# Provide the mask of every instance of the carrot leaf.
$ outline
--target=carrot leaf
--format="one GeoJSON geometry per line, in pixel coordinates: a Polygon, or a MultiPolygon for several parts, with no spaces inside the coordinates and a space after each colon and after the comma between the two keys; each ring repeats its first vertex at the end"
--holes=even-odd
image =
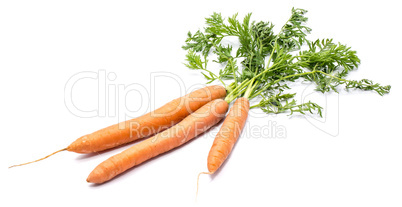
{"type": "Polygon", "coordinates": [[[274,26],[270,21],[251,21],[251,13],[245,15],[242,21],[238,20],[238,13],[225,20],[220,13],[214,13],[205,19],[206,26],[203,31],[199,30],[193,35],[190,31],[182,49],[188,50],[185,64],[189,69],[203,70],[202,73],[209,83],[218,80],[224,84],[228,92],[225,101],[230,102],[241,96],[251,99],[258,97],[263,99],[251,108],[260,107],[265,113],[281,113],[287,111],[291,114],[296,113],[316,112],[322,116],[322,107],[310,101],[306,103],[297,104],[293,98],[294,94],[286,93],[290,88],[288,84],[301,78],[316,85],[316,90],[323,93],[331,91],[338,92],[341,85],[347,90],[354,89],[377,92],[381,96],[390,92],[391,85],[384,86],[367,79],[357,80],[350,80],[346,79],[349,72],[358,68],[360,61],[356,51],[344,44],[336,43],[331,39],[319,39],[312,41],[306,38],[312,30],[307,25],[306,10],[292,8],[290,17],[277,33],[273,32],[274,26]],[[217,75],[207,69],[208,58],[212,54],[216,55],[211,59],[222,66],[217,75]],[[222,39],[229,36],[238,38],[239,44],[222,44],[222,39]],[[232,82],[226,86],[223,80],[231,80],[232,82]]]}

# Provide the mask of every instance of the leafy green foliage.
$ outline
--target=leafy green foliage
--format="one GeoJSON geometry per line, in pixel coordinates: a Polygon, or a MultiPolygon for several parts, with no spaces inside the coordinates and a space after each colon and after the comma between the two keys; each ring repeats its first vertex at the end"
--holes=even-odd
{"type": "Polygon", "coordinates": [[[291,115],[296,112],[303,114],[305,114],[305,112],[309,112],[312,114],[316,111],[322,118],[322,107],[317,104],[310,101],[306,103],[298,104],[296,104],[296,100],[292,98],[296,95],[294,94],[278,94],[273,96],[272,95],[269,99],[265,99],[260,102],[258,106],[265,112],[268,113],[281,113],[289,111],[292,112],[288,115],[291,115]]]}
{"type": "Polygon", "coordinates": [[[228,61],[233,59],[233,57],[231,55],[232,50],[232,46],[230,45],[229,45],[226,47],[220,44],[220,45],[217,46],[213,52],[218,56],[217,60],[213,60],[216,62],[220,63],[224,63],[228,61]]]}
{"type": "Polygon", "coordinates": [[[258,48],[262,50],[261,51],[260,53],[265,56],[271,53],[272,51],[276,36],[275,36],[273,31],[274,25],[272,24],[273,23],[261,21],[257,23],[252,25],[252,32],[254,35],[259,45],[261,45],[262,46],[258,48]]]}
{"type": "Polygon", "coordinates": [[[190,32],[188,32],[188,37],[186,40],[186,45],[182,47],[183,49],[191,51],[200,52],[205,56],[207,56],[213,45],[210,41],[212,40],[210,39],[215,39],[217,38],[216,35],[205,34],[200,31],[197,31],[194,35],[190,32]]]}
{"type": "Polygon", "coordinates": [[[188,62],[184,64],[188,67],[188,68],[197,70],[198,69],[204,69],[204,64],[207,62],[203,61],[202,62],[201,56],[196,54],[193,50],[189,50],[188,54],[186,55],[186,59],[184,59],[188,62]]]}
{"type": "Polygon", "coordinates": [[[188,50],[185,64],[189,69],[200,70],[209,83],[219,79],[227,89],[228,93],[226,100],[230,102],[241,96],[251,99],[262,96],[260,103],[252,107],[260,107],[265,113],[280,113],[289,111],[291,115],[296,112],[303,114],[307,112],[321,114],[322,107],[312,102],[297,104],[293,94],[284,92],[290,89],[288,83],[301,78],[316,84],[316,90],[324,93],[331,91],[338,92],[338,86],[343,85],[347,90],[354,89],[376,91],[380,96],[390,92],[390,86],[383,86],[370,80],[364,79],[358,81],[345,79],[349,72],[356,69],[360,63],[357,53],[349,47],[340,43],[336,43],[331,39],[326,39],[311,41],[307,39],[307,35],[311,32],[311,28],[306,26],[307,21],[306,10],[293,8],[290,17],[277,34],[273,32],[274,26],[271,22],[261,21],[257,22],[251,21],[251,13],[247,14],[241,22],[236,14],[225,20],[220,13],[214,13],[206,19],[206,26],[203,31],[197,31],[194,35],[189,32],[183,49],[188,50]],[[217,75],[207,70],[208,58],[210,54],[215,54],[217,59],[211,60],[222,65],[217,75]],[[229,36],[237,37],[240,43],[238,48],[235,52],[233,45],[222,45],[222,39],[229,36]],[[233,80],[231,84],[226,85],[222,80],[233,80]],[[303,45],[307,45],[307,49],[300,51],[303,45]]]}
{"type": "Polygon", "coordinates": [[[237,74],[237,73],[239,69],[237,65],[236,60],[234,60],[234,61],[228,64],[227,64],[225,68],[220,70],[219,73],[219,78],[227,80],[234,79],[234,78],[233,74],[237,74]]]}
{"type": "Polygon", "coordinates": [[[210,71],[206,69],[207,65],[207,61],[206,56],[203,62],[200,55],[196,54],[193,50],[189,50],[189,51],[186,55],[186,61],[185,65],[189,68],[195,70],[203,70],[202,75],[209,81],[206,83],[210,83],[216,80],[220,78],[210,71]]]}
{"type": "Polygon", "coordinates": [[[292,8],[292,14],[290,18],[287,23],[283,26],[282,30],[283,31],[279,33],[278,40],[278,44],[283,48],[288,51],[291,51],[296,49],[300,49],[301,46],[307,41],[306,37],[309,32],[311,32],[311,28],[303,25],[307,22],[308,18],[304,16],[307,12],[306,10],[300,9],[296,9],[292,8]]]}
{"type": "Polygon", "coordinates": [[[376,91],[378,94],[383,95],[389,92],[391,86],[382,86],[377,83],[373,83],[373,81],[365,79],[359,81],[342,79],[351,71],[357,68],[360,61],[356,54],[356,51],[351,50],[351,48],[339,43],[335,44],[332,39],[324,39],[308,43],[309,50],[302,51],[299,53],[297,65],[298,65],[311,71],[320,71],[320,73],[317,72],[305,75],[304,78],[317,84],[316,90],[324,93],[325,92],[333,91],[337,92],[337,86],[344,84],[347,89],[354,88],[356,89],[376,91]]]}
{"type": "Polygon", "coordinates": [[[319,40],[308,43],[309,50],[301,51],[299,54],[299,59],[302,64],[302,66],[310,70],[320,70],[326,73],[332,73],[335,71],[340,72],[340,77],[346,76],[348,72],[358,67],[360,60],[357,56],[355,51],[351,50],[351,48],[346,46],[339,43],[335,44],[332,39],[327,39],[319,40]],[[342,71],[338,70],[342,69],[342,71]]]}
{"type": "Polygon", "coordinates": [[[373,83],[373,81],[367,79],[363,79],[359,81],[354,80],[345,82],[347,90],[348,89],[353,88],[368,91],[375,91],[380,95],[382,96],[390,92],[391,87],[390,85],[382,86],[381,85],[377,83],[373,83]]]}

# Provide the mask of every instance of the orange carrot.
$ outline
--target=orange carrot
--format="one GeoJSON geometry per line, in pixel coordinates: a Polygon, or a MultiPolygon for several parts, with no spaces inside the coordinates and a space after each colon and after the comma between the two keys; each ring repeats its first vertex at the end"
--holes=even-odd
{"type": "Polygon", "coordinates": [[[67,147],[67,150],[79,153],[87,153],[96,152],[115,147],[141,138],[149,136],[167,128],[177,123],[199,108],[212,100],[225,97],[227,91],[221,86],[210,86],[198,90],[180,98],[174,100],[154,111],[137,118],[126,121],[123,123],[116,124],[100,130],[88,135],[83,136],[75,141],[67,147]],[[118,127],[123,126],[123,129],[118,127]]]}
{"type": "Polygon", "coordinates": [[[217,135],[211,148],[208,157],[207,165],[210,173],[213,173],[221,166],[228,156],[241,133],[247,119],[248,114],[250,106],[247,98],[242,97],[236,100],[234,104],[231,108],[227,116],[224,121],[220,130],[217,135]]]}
{"type": "Polygon", "coordinates": [[[222,119],[228,110],[228,103],[221,99],[217,99],[208,103],[187,117],[176,125],[160,133],[137,144],[118,154],[111,157],[100,164],[91,172],[87,179],[87,182],[94,183],[103,183],[111,179],[117,175],[153,157],[166,152],[183,144],[205,131],[214,125],[222,119]]]}
{"type": "Polygon", "coordinates": [[[214,140],[213,144],[210,150],[207,161],[208,172],[202,172],[198,174],[197,181],[197,191],[196,195],[198,196],[199,179],[201,174],[211,174],[215,173],[224,162],[232,150],[234,145],[239,137],[247,119],[249,110],[250,109],[249,100],[246,98],[242,97],[237,99],[231,108],[220,129],[214,140]]]}
{"type": "Polygon", "coordinates": [[[198,109],[212,100],[224,98],[226,95],[226,91],[224,87],[216,85],[197,90],[182,97],[175,99],[154,111],[134,119],[119,123],[81,137],[72,143],[67,147],[43,158],[31,162],[10,166],[12,167],[24,165],[42,160],[58,152],[66,150],[78,153],[88,153],[97,152],[118,146],[142,138],[155,134],[181,121],[190,114],[198,109]]]}

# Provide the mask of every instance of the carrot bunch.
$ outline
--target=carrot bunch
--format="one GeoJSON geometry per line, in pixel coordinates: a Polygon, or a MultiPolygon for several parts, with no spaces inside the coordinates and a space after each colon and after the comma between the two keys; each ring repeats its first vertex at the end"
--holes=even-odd
{"type": "MultiPolygon", "coordinates": [[[[209,128],[223,117],[228,107],[226,102],[222,100],[226,95],[225,87],[214,85],[197,90],[179,98],[175,99],[154,111],[139,117],[120,123],[105,128],[79,138],[63,149],[57,151],[43,158],[31,162],[10,166],[10,168],[25,165],[45,159],[52,155],[65,150],[78,153],[93,153],[116,147],[154,134],[155,136],[147,139],[138,145],[134,145],[137,151],[154,149],[159,152],[152,151],[155,155],[151,156],[145,155],[141,158],[135,160],[136,165],[150,158],[180,145],[184,143],[201,132],[209,128]],[[169,128],[174,125],[175,127],[169,128]]],[[[128,166],[132,160],[126,160],[124,163],[119,162],[115,167],[120,169],[120,164],[128,166]]],[[[123,152],[123,156],[128,156],[128,152],[132,152],[131,148],[123,152]]],[[[100,174],[98,169],[90,175],[100,174]]],[[[94,180],[89,176],[88,181],[94,180]]]]}
{"type": "Polygon", "coordinates": [[[94,169],[88,177],[86,181],[93,183],[102,183],[111,179],[117,175],[147,160],[181,145],[194,138],[214,125],[224,117],[228,109],[228,105],[223,99],[216,99],[206,104],[193,113],[188,116],[176,125],[164,131],[133,146],[118,154],[111,157],[100,164],[94,169]]]}
{"type": "Polygon", "coordinates": [[[216,13],[206,19],[207,26],[204,31],[198,31],[192,35],[189,31],[184,49],[188,50],[185,65],[191,69],[201,71],[209,83],[219,81],[222,86],[216,85],[208,86],[171,101],[158,109],[143,116],[110,126],[79,138],[65,148],[33,162],[42,160],[54,154],[65,150],[78,153],[89,153],[98,152],[140,139],[149,137],[142,141],[100,163],[88,176],[87,181],[91,183],[103,183],[112,179],[123,172],[143,162],[184,144],[215,125],[226,116],[220,129],[215,138],[207,158],[207,166],[208,172],[201,172],[198,177],[202,174],[213,174],[220,168],[230,154],[244,127],[250,110],[258,108],[267,113],[281,113],[285,112],[296,113],[317,112],[320,116],[322,107],[310,101],[306,103],[297,104],[294,98],[295,94],[287,92],[290,88],[286,83],[295,81],[300,78],[317,85],[317,91],[326,92],[333,91],[337,92],[337,87],[343,85],[348,89],[372,90],[382,95],[390,92],[390,86],[382,86],[366,79],[358,80],[349,80],[345,79],[348,73],[358,67],[360,60],[351,48],[339,43],[335,44],[332,39],[327,39],[311,41],[306,38],[311,29],[305,25],[307,21],[305,15],[307,11],[300,9],[292,9],[292,15],[276,35],[273,31],[273,24],[269,22],[250,22],[251,14],[246,15],[242,23],[237,19],[237,15],[230,17],[226,23],[220,14],[216,13]],[[209,70],[207,57],[213,53],[217,55],[215,61],[223,66],[217,74],[209,70]],[[232,51],[234,46],[221,43],[223,39],[229,36],[239,37],[239,46],[236,52],[232,51]],[[303,45],[308,46],[307,50],[301,50],[303,45]],[[252,106],[253,101],[259,101],[252,106]],[[227,80],[231,81],[228,85],[227,80]]]}

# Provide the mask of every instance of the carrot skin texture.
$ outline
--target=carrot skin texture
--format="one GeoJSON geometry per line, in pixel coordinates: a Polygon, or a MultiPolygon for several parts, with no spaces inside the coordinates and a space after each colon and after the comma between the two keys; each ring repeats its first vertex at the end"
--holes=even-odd
{"type": "Polygon", "coordinates": [[[214,173],[225,161],[232,150],[234,145],[238,139],[244,126],[247,119],[248,114],[250,106],[247,98],[242,97],[236,100],[234,104],[231,108],[227,116],[224,121],[220,130],[216,136],[208,156],[207,163],[208,168],[209,172],[214,173]]]}
{"type": "Polygon", "coordinates": [[[176,125],[127,149],[120,153],[111,157],[100,164],[91,172],[87,179],[87,182],[101,184],[113,178],[119,174],[153,157],[166,152],[183,144],[199,135],[220,121],[226,113],[228,109],[228,103],[221,99],[216,99],[203,106],[195,112],[188,116],[176,125]]]}
{"type": "Polygon", "coordinates": [[[209,102],[216,99],[224,98],[226,95],[226,91],[224,87],[216,85],[197,90],[182,97],[175,99],[154,111],[139,117],[110,126],[79,138],[68,146],[66,150],[78,153],[88,153],[97,152],[112,148],[142,138],[155,134],[178,123],[190,114],[209,102]]]}

